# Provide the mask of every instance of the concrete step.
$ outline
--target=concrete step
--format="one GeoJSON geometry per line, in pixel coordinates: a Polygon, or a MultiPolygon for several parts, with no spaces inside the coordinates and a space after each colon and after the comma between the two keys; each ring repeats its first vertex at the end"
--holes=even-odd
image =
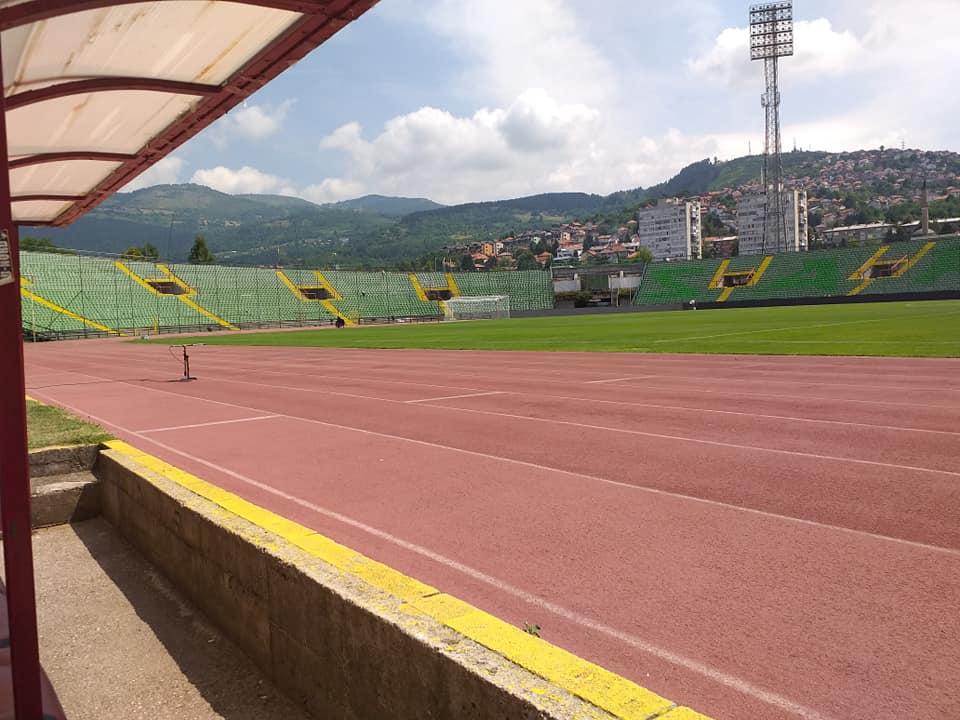
{"type": "Polygon", "coordinates": [[[32,498],[31,503],[31,524],[34,529],[90,519],[100,514],[100,486],[98,480],[89,469],[60,475],[45,475],[31,479],[32,498]]]}

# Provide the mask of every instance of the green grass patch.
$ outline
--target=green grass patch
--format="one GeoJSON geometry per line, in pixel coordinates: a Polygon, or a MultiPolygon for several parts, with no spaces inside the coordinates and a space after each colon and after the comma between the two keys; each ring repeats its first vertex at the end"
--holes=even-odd
{"type": "Polygon", "coordinates": [[[58,408],[27,400],[27,409],[28,448],[32,450],[46,447],[96,444],[113,438],[112,436],[100,427],[79,419],[58,408]]]}
{"type": "MultiPolygon", "coordinates": [[[[921,357],[960,357],[960,301],[909,302],[757,308],[524,318],[506,320],[346,328],[269,333],[242,333],[197,337],[199,343],[229,345],[368,348],[405,348],[617,352],[904,356],[921,357]]],[[[151,342],[184,343],[183,337],[151,342]]]]}

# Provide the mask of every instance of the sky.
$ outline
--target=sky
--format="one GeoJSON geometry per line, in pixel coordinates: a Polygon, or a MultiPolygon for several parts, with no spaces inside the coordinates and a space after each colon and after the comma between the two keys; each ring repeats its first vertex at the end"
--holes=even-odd
{"type": "MultiPolygon", "coordinates": [[[[689,163],[706,158],[729,159],[761,151],[763,142],[763,63],[749,61],[748,3],[719,0],[385,0],[219,121],[135,180],[127,190],[163,183],[194,182],[228,193],[272,193],[298,196],[323,204],[373,193],[427,198],[448,204],[571,191],[603,194],[663,182],[689,163]]],[[[960,151],[960,95],[954,91],[960,63],[960,0],[794,0],[796,55],[781,62],[783,149],[845,151],[885,146],[960,151]]]]}

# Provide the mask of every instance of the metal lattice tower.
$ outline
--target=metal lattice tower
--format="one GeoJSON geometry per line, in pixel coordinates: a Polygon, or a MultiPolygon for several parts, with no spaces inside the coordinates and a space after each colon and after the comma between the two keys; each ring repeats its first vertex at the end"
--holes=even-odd
{"type": "Polygon", "coordinates": [[[761,103],[765,111],[765,141],[761,181],[764,188],[765,200],[762,249],[766,251],[768,247],[777,252],[786,249],[786,233],[787,221],[784,208],[782,151],[779,113],[780,101],[778,70],[778,58],[793,55],[793,15],[792,0],[750,6],[750,16],[751,60],[764,60],[765,88],[761,103]]]}

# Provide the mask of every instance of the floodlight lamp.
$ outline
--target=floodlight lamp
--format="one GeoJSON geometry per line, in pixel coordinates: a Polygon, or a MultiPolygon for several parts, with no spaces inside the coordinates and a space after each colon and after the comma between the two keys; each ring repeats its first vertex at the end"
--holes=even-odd
{"type": "Polygon", "coordinates": [[[789,56],[793,55],[793,19],[792,0],[788,1],[753,5],[750,9],[750,40],[751,60],[755,60],[789,56]]]}

